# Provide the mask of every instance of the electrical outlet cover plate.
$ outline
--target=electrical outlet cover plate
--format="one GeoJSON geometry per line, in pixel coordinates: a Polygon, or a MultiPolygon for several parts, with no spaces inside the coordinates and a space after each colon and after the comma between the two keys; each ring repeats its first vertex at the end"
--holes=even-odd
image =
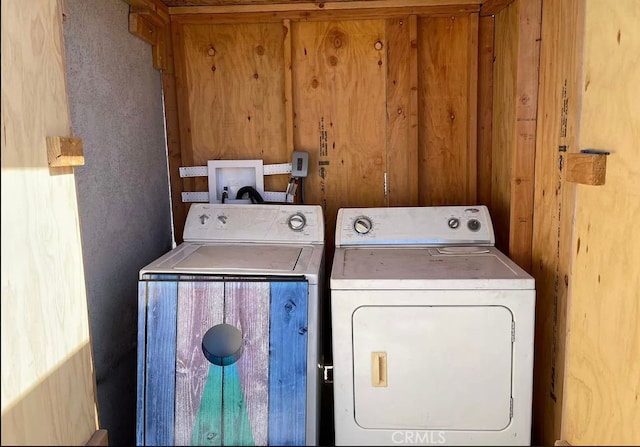
{"type": "Polygon", "coordinates": [[[292,157],[291,176],[297,178],[302,178],[307,177],[308,174],[309,156],[308,152],[300,151],[294,151],[292,157]]]}
{"type": "Polygon", "coordinates": [[[262,160],[209,160],[207,165],[208,169],[209,203],[221,203],[222,199],[222,194],[226,186],[228,190],[228,198],[233,202],[239,189],[245,186],[252,186],[259,194],[264,195],[264,169],[262,160]]]}

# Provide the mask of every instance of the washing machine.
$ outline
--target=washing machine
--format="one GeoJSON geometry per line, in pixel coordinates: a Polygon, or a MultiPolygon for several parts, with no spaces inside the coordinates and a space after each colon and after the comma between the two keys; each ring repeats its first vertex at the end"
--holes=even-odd
{"type": "Polygon", "coordinates": [[[340,209],[337,216],[334,256],[330,280],[331,301],[335,435],[336,445],[448,444],[453,445],[525,445],[530,444],[535,290],[533,278],[493,246],[495,240],[490,214],[485,206],[447,206],[443,207],[354,208],[340,209]]]}
{"type": "Polygon", "coordinates": [[[186,219],[183,243],[140,270],[138,304],[137,445],[316,445],[318,441],[319,401],[320,325],[324,248],[324,220],[320,206],[294,205],[192,204],[186,219]]]}

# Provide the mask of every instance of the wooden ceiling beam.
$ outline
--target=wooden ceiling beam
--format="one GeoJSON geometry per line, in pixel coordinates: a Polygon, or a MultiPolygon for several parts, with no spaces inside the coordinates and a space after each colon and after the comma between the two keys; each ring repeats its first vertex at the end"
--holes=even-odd
{"type": "MultiPolygon", "coordinates": [[[[169,11],[171,15],[222,14],[271,13],[275,14],[284,13],[304,13],[308,14],[316,12],[323,13],[375,10],[412,9],[422,9],[427,10],[432,9],[445,11],[453,13],[460,12],[467,12],[471,9],[479,10],[482,0],[369,0],[347,1],[313,2],[256,3],[239,0],[205,5],[206,1],[199,2],[199,6],[186,6],[190,3],[184,2],[184,6],[170,6],[169,11]]],[[[179,2],[174,0],[170,4],[175,5],[179,2]]]]}

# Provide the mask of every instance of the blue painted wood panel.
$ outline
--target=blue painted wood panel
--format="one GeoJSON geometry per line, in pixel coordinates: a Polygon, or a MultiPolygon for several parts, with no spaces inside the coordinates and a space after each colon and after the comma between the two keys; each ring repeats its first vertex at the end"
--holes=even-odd
{"type": "Polygon", "coordinates": [[[139,287],[138,407],[136,439],[138,445],[299,445],[305,444],[307,357],[307,306],[308,286],[306,282],[268,282],[207,280],[207,276],[191,277],[168,275],[153,275],[153,280],[141,281],[139,287]],[[201,347],[202,337],[209,328],[223,322],[237,327],[243,333],[244,351],[237,363],[224,367],[210,364],[204,357],[201,347]]]}
{"type": "MultiPolygon", "coordinates": [[[[176,388],[175,445],[221,445],[222,431],[220,416],[220,408],[213,408],[210,401],[211,388],[217,387],[220,396],[221,376],[219,369],[207,361],[202,350],[202,337],[212,327],[223,322],[224,296],[224,283],[212,281],[181,281],[178,286],[178,295],[176,357],[176,388]],[[203,397],[207,392],[206,399],[202,401],[203,397]]],[[[218,398],[217,407],[222,405],[218,398]]]]}
{"type": "Polygon", "coordinates": [[[178,283],[174,281],[148,281],[147,286],[146,358],[145,365],[146,374],[145,381],[146,386],[144,414],[145,418],[145,445],[174,445],[174,413],[175,391],[176,335],[177,294],[178,283]]]}
{"type": "Polygon", "coordinates": [[[269,445],[305,445],[307,365],[307,308],[308,286],[307,282],[271,282],[270,324],[269,397],[269,445]]]}
{"type": "Polygon", "coordinates": [[[144,445],[144,426],[145,414],[144,409],[146,380],[145,382],[146,334],[146,312],[147,290],[147,281],[140,281],[138,285],[138,322],[137,345],[137,390],[136,413],[136,445],[140,446],[144,445]]]}

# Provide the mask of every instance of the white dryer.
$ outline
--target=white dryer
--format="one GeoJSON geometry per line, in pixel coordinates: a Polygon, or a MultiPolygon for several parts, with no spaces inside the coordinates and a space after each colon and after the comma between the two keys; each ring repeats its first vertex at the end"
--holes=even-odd
{"type": "Polygon", "coordinates": [[[192,204],[186,220],[183,243],[141,270],[139,274],[137,429],[137,445],[316,445],[318,441],[319,401],[320,325],[324,247],[324,221],[321,207],[308,205],[192,204]]]}
{"type": "Polygon", "coordinates": [[[485,206],[447,206],[442,207],[354,208],[339,210],[336,225],[335,252],[330,280],[331,296],[335,435],[336,445],[448,444],[453,445],[525,445],[530,444],[535,290],[533,278],[494,247],[494,234],[489,212],[485,206]]]}

